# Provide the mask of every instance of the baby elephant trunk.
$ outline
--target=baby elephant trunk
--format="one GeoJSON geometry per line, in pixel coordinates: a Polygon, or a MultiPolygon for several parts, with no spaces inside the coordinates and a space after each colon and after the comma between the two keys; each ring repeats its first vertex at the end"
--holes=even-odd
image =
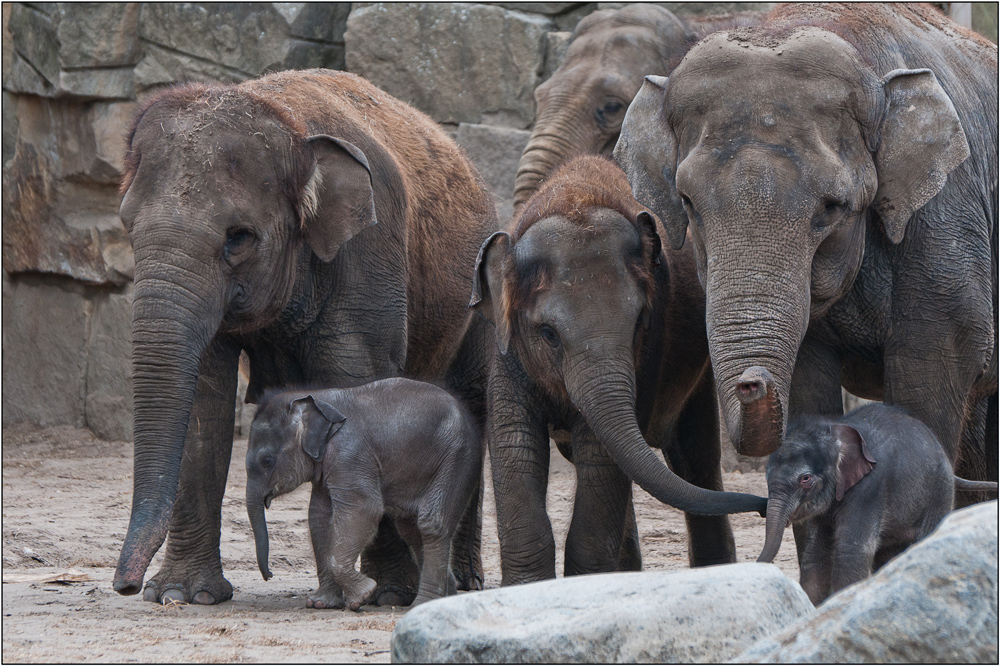
{"type": "Polygon", "coordinates": [[[265,517],[265,507],[263,499],[259,497],[252,499],[248,497],[247,506],[248,515],[255,541],[257,562],[261,573],[265,581],[273,576],[268,566],[269,550],[268,534],[265,517]]]}
{"type": "Polygon", "coordinates": [[[795,507],[794,503],[771,496],[768,501],[766,523],[766,539],[761,553],[756,562],[771,563],[779,551],[785,528],[788,523],[788,519],[795,507]]]}

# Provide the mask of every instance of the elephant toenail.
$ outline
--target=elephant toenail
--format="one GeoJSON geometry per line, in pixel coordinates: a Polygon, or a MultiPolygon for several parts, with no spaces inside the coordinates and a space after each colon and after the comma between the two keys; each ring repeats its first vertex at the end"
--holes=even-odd
{"type": "Polygon", "coordinates": [[[149,602],[156,602],[158,596],[156,588],[152,586],[147,586],[143,592],[143,600],[149,602]]]}
{"type": "Polygon", "coordinates": [[[166,605],[170,603],[183,602],[185,601],[184,594],[181,590],[175,589],[169,589],[160,596],[160,604],[166,605]]]}
{"type": "Polygon", "coordinates": [[[216,601],[214,596],[206,591],[200,591],[195,595],[193,599],[193,603],[203,605],[214,605],[216,601]]]}

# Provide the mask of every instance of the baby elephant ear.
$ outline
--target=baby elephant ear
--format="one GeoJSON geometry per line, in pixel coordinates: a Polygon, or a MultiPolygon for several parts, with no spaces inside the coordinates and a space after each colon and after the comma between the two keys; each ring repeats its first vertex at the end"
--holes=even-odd
{"type": "Polygon", "coordinates": [[[876,462],[867,448],[863,438],[856,429],[847,425],[837,424],[832,426],[832,432],[837,441],[839,452],[836,475],[836,500],[841,500],[849,489],[873,469],[876,462]]]}
{"type": "Polygon", "coordinates": [[[505,300],[502,269],[503,263],[509,252],[511,239],[508,233],[498,230],[483,242],[476,260],[473,281],[472,295],[469,306],[482,312],[485,317],[493,322],[496,328],[497,341],[501,354],[507,352],[511,335],[510,323],[507,318],[511,315],[502,304],[505,300]]]}
{"type": "Polygon", "coordinates": [[[326,445],[336,432],[341,428],[346,417],[330,404],[316,398],[312,394],[292,401],[289,405],[289,409],[297,426],[297,437],[304,451],[314,460],[321,460],[325,451],[326,445]]]}

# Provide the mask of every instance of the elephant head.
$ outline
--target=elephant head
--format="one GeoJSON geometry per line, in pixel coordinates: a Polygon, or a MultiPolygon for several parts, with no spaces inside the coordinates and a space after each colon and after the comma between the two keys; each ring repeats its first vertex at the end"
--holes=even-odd
{"type": "Polygon", "coordinates": [[[903,240],[910,217],[943,187],[946,176],[969,155],[966,138],[952,103],[930,70],[895,70],[876,74],[853,46],[830,31],[800,26],[782,35],[750,29],[712,34],[693,48],[669,78],[648,77],[628,112],[614,155],[628,175],[636,198],[662,218],[672,247],[680,248],[689,227],[707,300],[707,322],[712,363],[730,437],[740,454],[767,456],[780,445],[788,412],[789,389],[798,350],[808,326],[850,290],[860,269],[869,226],[888,245],[903,240]]]}
{"type": "Polygon", "coordinates": [[[617,139],[626,110],[639,88],[645,74],[668,74],[672,63],[676,62],[692,42],[690,34],[670,11],[651,4],[635,4],[616,10],[602,10],[590,14],[578,24],[564,60],[555,73],[535,89],[537,109],[535,126],[519,162],[515,183],[514,204],[517,209],[528,200],[542,182],[560,165],[577,155],[594,154],[610,155],[617,139]]]}
{"type": "Polygon", "coordinates": [[[342,245],[376,221],[369,160],[358,146],[338,136],[310,136],[301,123],[263,99],[239,88],[216,88],[192,85],[169,90],[143,106],[129,131],[120,215],[134,247],[135,271],[133,315],[134,487],[132,511],[115,578],[115,589],[124,594],[138,593],[148,563],[165,538],[176,494],[187,427],[202,358],[210,342],[219,333],[247,334],[271,322],[290,302],[300,269],[312,261],[331,262],[342,245]]]}
{"type": "Polygon", "coordinates": [[[840,501],[849,489],[871,471],[876,463],[859,432],[850,425],[827,423],[813,419],[804,419],[790,423],[786,442],[769,458],[766,470],[768,489],[768,508],[765,543],[757,562],[771,562],[778,553],[784,530],[790,521],[802,521],[828,513],[836,501],[840,501]]]}
{"type": "Polygon", "coordinates": [[[332,404],[311,395],[280,393],[263,401],[251,427],[246,458],[247,481],[246,503],[249,520],[254,534],[258,564],[264,580],[268,580],[272,575],[268,567],[269,546],[265,512],[274,498],[292,491],[304,483],[315,478],[315,470],[323,458],[328,442],[342,426],[346,419],[332,404]]]}
{"type": "Polygon", "coordinates": [[[750,495],[709,491],[690,484],[673,474],[651,451],[642,434],[636,418],[636,371],[657,305],[658,278],[653,273],[663,269],[659,225],[654,216],[631,197],[624,174],[604,157],[580,157],[560,169],[527,204],[513,233],[498,232],[484,242],[477,264],[472,304],[496,325],[500,352],[516,354],[529,377],[557,403],[577,409],[608,452],[626,475],[659,500],[690,513],[712,515],[765,510],[764,499],[750,495]]]}

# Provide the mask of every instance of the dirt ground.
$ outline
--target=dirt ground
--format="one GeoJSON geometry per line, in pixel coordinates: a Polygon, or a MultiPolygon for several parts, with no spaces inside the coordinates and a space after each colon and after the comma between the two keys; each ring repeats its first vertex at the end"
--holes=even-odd
{"type": "MultiPolygon", "coordinates": [[[[97,441],[88,431],[65,427],[42,429],[17,426],[3,429],[2,466],[3,580],[2,660],[6,662],[388,662],[391,630],[405,609],[365,607],[362,612],[305,609],[305,596],[315,585],[315,568],[307,530],[308,485],[273,502],[267,516],[271,541],[271,568],[275,577],[265,583],[257,570],[251,530],[245,512],[245,440],[236,441],[223,510],[222,557],[227,576],[235,588],[234,600],[211,608],[189,605],[161,606],[118,595],[111,588],[113,570],[128,521],[131,499],[132,447],[129,443],[97,441]],[[45,582],[59,574],[77,582],[45,582]]],[[[646,570],[671,570],[687,568],[687,545],[683,515],[636,488],[637,518],[646,570]]],[[[570,520],[575,478],[574,468],[553,449],[548,505],[557,544],[563,544],[570,520]]],[[[484,564],[487,588],[497,588],[501,579],[492,487],[487,484],[484,514],[484,564]]],[[[755,514],[732,516],[739,561],[754,561],[764,542],[764,521],[755,514]]],[[[761,472],[725,474],[726,489],[766,494],[766,485],[761,472]]],[[[794,547],[789,529],[775,564],[797,581],[794,547]]],[[[157,555],[148,571],[157,572],[161,555],[157,555]]],[[[556,570],[563,567],[561,545],[556,570]]]]}

